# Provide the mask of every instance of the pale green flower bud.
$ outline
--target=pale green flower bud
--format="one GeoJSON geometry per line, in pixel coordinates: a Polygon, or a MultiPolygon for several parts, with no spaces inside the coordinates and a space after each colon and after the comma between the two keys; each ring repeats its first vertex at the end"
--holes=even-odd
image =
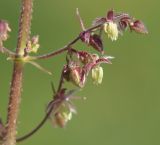
{"type": "Polygon", "coordinates": [[[108,35],[109,39],[110,37],[112,41],[113,41],[117,40],[118,36],[119,31],[118,33],[118,31],[117,24],[112,22],[113,21],[104,23],[104,30],[108,35]]]}
{"type": "Polygon", "coordinates": [[[37,35],[38,36],[33,36],[32,39],[27,42],[27,50],[25,50],[29,53],[33,52],[31,53],[37,53],[38,50],[40,46],[39,43],[39,36],[37,35]]]}
{"type": "Polygon", "coordinates": [[[97,66],[93,68],[92,71],[92,75],[93,83],[97,85],[102,83],[103,75],[103,68],[101,66],[97,66]]]}
{"type": "Polygon", "coordinates": [[[40,46],[39,43],[39,36],[37,35],[38,36],[33,36],[31,41],[32,45],[32,51],[33,53],[37,53],[38,50],[40,46]]]}

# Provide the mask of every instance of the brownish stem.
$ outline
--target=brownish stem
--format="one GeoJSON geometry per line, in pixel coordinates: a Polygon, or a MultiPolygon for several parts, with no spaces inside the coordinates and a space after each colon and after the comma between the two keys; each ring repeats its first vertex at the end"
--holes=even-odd
{"type": "Polygon", "coordinates": [[[4,145],[15,145],[16,143],[16,136],[17,130],[16,132],[17,126],[16,128],[17,124],[17,119],[19,110],[20,100],[22,84],[22,68],[23,68],[22,64],[21,64],[17,62],[14,63],[14,64],[12,80],[11,85],[10,91],[9,104],[7,120],[7,127],[6,125],[7,132],[5,138],[4,145]]]}
{"type": "Polygon", "coordinates": [[[33,0],[22,0],[21,14],[19,22],[19,32],[17,46],[16,52],[20,55],[24,55],[24,48],[26,47],[26,43],[28,40],[30,36],[29,33],[30,35],[30,30],[32,15],[33,0]]]}
{"type": "MultiPolygon", "coordinates": [[[[8,107],[7,121],[6,128],[6,134],[5,136],[3,145],[15,145],[16,143],[17,124],[17,120],[18,116],[20,103],[21,97],[22,82],[23,72],[23,63],[19,61],[20,62],[15,61],[14,64],[12,78],[10,90],[9,102],[8,107]]],[[[23,57],[24,51],[24,49],[29,38],[30,32],[31,19],[32,9],[32,0],[22,0],[22,5],[21,14],[19,22],[19,30],[17,46],[16,52],[16,56],[19,57],[23,57]]]]}

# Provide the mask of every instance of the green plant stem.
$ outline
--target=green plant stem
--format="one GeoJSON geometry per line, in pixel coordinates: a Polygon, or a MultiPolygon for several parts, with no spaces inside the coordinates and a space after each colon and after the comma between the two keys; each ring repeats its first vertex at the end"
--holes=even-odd
{"type": "MultiPolygon", "coordinates": [[[[17,121],[19,110],[20,103],[21,97],[22,84],[23,70],[23,64],[24,63],[15,61],[14,64],[12,78],[10,90],[9,102],[8,106],[8,110],[6,128],[6,134],[4,140],[3,145],[15,145],[16,143],[17,125],[17,121]]],[[[22,0],[21,14],[19,22],[19,29],[17,47],[16,52],[16,56],[18,57],[22,57],[24,53],[24,49],[26,45],[28,38],[29,38],[31,21],[32,7],[32,0],[22,0]]]]}

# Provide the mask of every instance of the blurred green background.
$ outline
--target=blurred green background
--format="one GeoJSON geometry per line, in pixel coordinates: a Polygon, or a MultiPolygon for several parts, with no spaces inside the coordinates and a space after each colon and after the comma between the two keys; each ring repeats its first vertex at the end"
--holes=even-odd
{"type": "MultiPolygon", "coordinates": [[[[158,44],[160,31],[159,8],[160,2],[156,0],[149,1],[145,0],[97,0],[34,0],[34,11],[32,25],[32,35],[39,34],[41,47],[39,54],[45,53],[59,48],[63,46],[75,37],[80,31],[80,27],[77,19],[75,13],[76,8],[78,7],[87,27],[89,27],[93,19],[96,17],[105,15],[107,10],[113,8],[117,11],[124,11],[137,18],[143,20],[149,30],[149,34],[144,36],[133,33],[127,32],[115,42],[112,42],[104,35],[105,49],[108,55],[116,56],[112,65],[104,65],[104,77],[102,85],[95,87],[89,79],[83,91],[76,94],[79,96],[87,97],[87,100],[80,100],[75,101],[79,115],[74,115],[72,120],[68,124],[65,129],[56,128],[52,127],[52,124],[48,121],[42,129],[29,139],[19,144],[22,145],[85,145],[160,145],[160,82],[160,56],[159,58],[160,49],[158,44]]],[[[64,61],[64,54],[46,61],[39,61],[40,64],[49,69],[54,73],[54,77],[51,77],[38,70],[30,65],[25,65],[24,82],[22,101],[18,126],[18,136],[22,135],[30,130],[40,121],[44,114],[45,108],[52,96],[52,92],[50,84],[51,79],[56,84],[57,84],[62,66],[64,61]]],[[[9,48],[15,49],[18,29],[18,21],[20,6],[20,0],[0,0],[0,18],[8,20],[12,29],[9,40],[4,45],[9,48]]],[[[6,116],[6,106],[8,102],[8,95],[11,77],[12,67],[12,63],[6,60],[6,56],[0,54],[0,115],[5,122],[6,116]]],[[[85,45],[79,44],[76,46],[90,50],[85,45]]]]}

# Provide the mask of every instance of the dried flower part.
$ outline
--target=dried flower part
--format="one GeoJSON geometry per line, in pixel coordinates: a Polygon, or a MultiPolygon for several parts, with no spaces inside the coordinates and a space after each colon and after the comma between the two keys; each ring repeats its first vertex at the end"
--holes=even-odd
{"type": "Polygon", "coordinates": [[[85,31],[81,33],[80,34],[80,38],[82,41],[83,42],[87,44],[88,46],[90,42],[91,33],[89,32],[85,32],[85,31]]]}
{"type": "Polygon", "coordinates": [[[80,34],[80,38],[82,41],[83,42],[90,46],[91,46],[96,50],[101,53],[103,53],[103,45],[102,40],[100,36],[96,34],[91,34],[91,32],[83,32],[80,34]]]}
{"type": "Polygon", "coordinates": [[[73,83],[74,84],[77,86],[81,87],[81,85],[80,81],[81,79],[80,80],[81,77],[81,68],[79,67],[73,67],[75,68],[71,67],[70,68],[70,79],[73,83]]]}
{"type": "Polygon", "coordinates": [[[37,53],[38,50],[40,46],[39,43],[39,36],[37,35],[38,36],[33,36],[31,40],[28,41],[26,47],[25,51],[28,53],[34,52],[32,53],[37,53]]]}
{"type": "Polygon", "coordinates": [[[113,10],[109,10],[107,14],[106,21],[113,21],[114,17],[114,11],[113,10]]]}
{"type": "Polygon", "coordinates": [[[95,18],[97,19],[93,20],[92,25],[93,26],[101,25],[105,23],[106,22],[106,18],[102,17],[98,17],[100,18],[95,18]]]}
{"type": "Polygon", "coordinates": [[[103,54],[104,53],[103,49],[103,45],[102,40],[100,36],[96,34],[93,34],[90,38],[90,45],[94,48],[96,48],[94,49],[103,54]]]}
{"type": "Polygon", "coordinates": [[[86,77],[92,69],[97,67],[98,66],[103,63],[107,64],[111,64],[110,58],[111,59],[114,57],[106,56],[100,57],[96,54],[93,54],[92,57],[93,58],[91,62],[85,65],[83,69],[85,70],[86,77]]]}
{"type": "Polygon", "coordinates": [[[118,38],[118,33],[119,33],[118,29],[117,24],[111,21],[109,22],[104,23],[104,30],[106,34],[107,32],[109,39],[110,37],[112,41],[116,41],[118,38]]]}
{"type": "Polygon", "coordinates": [[[93,83],[97,85],[102,83],[103,75],[103,68],[101,66],[97,66],[93,68],[92,71],[92,77],[93,83]]]}
{"type": "Polygon", "coordinates": [[[71,95],[76,92],[74,91],[76,90],[71,90],[66,93],[66,89],[61,89],[63,90],[59,90],[61,91],[55,95],[54,100],[49,103],[47,108],[47,112],[51,110],[52,111],[50,115],[50,118],[54,126],[65,127],[69,120],[70,121],[72,119],[72,115],[75,114],[76,114],[76,110],[74,106],[71,101],[71,99],[78,98],[71,95]]]}
{"type": "Polygon", "coordinates": [[[3,41],[7,40],[8,38],[8,32],[12,31],[11,30],[8,23],[6,21],[2,20],[0,20],[0,40],[3,41]]]}
{"type": "Polygon", "coordinates": [[[123,31],[125,31],[128,25],[128,22],[124,20],[121,20],[118,24],[118,29],[121,34],[123,34],[123,31]]]}
{"type": "Polygon", "coordinates": [[[69,80],[75,85],[81,88],[84,87],[86,79],[84,78],[86,78],[85,73],[82,68],[82,67],[79,66],[74,64],[70,64],[69,67],[69,73],[70,71],[69,76],[69,80]]]}
{"type": "Polygon", "coordinates": [[[54,119],[53,123],[56,127],[57,124],[58,126],[64,128],[66,125],[68,121],[65,117],[67,115],[65,115],[61,113],[56,113],[55,116],[55,121],[54,119]]]}
{"type": "Polygon", "coordinates": [[[135,21],[130,23],[130,29],[133,30],[138,33],[144,34],[148,34],[148,31],[146,27],[145,26],[142,21],[138,20],[135,21]]]}
{"type": "Polygon", "coordinates": [[[85,51],[77,51],[78,57],[81,63],[86,64],[90,62],[92,58],[92,55],[89,53],[85,51]]]}
{"type": "Polygon", "coordinates": [[[68,108],[66,108],[65,104],[61,104],[61,105],[58,110],[55,114],[54,117],[53,124],[58,125],[58,126],[63,128],[64,127],[65,127],[68,122],[68,121],[72,119],[72,114],[73,112],[68,108]]]}

